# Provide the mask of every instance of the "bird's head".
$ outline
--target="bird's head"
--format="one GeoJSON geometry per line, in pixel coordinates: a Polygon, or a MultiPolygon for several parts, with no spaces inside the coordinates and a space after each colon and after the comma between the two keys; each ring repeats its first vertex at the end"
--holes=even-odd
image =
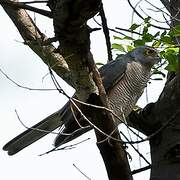
{"type": "Polygon", "coordinates": [[[161,58],[158,55],[158,51],[154,48],[147,46],[141,46],[136,48],[130,52],[130,56],[134,59],[132,60],[139,62],[143,65],[150,68],[155,64],[159,62],[160,62],[161,58]]]}

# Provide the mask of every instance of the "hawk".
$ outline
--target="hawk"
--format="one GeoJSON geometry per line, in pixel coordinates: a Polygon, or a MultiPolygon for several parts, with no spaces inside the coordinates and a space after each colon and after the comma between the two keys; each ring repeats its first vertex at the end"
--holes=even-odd
{"type": "MultiPolygon", "coordinates": [[[[123,120],[123,118],[128,116],[132,110],[138,100],[142,94],[144,89],[146,86],[151,74],[151,69],[154,64],[159,62],[160,58],[157,52],[154,48],[147,46],[140,46],[131,51],[126,54],[121,56],[117,59],[108,63],[100,68],[99,71],[101,75],[105,89],[109,99],[110,107],[114,112],[118,116],[123,120]]],[[[8,151],[8,155],[13,155],[20,151],[52,131],[60,126],[60,131],[59,135],[55,138],[54,146],[57,147],[77,137],[93,128],[91,127],[81,129],[80,128],[75,120],[70,108],[70,104],[68,101],[63,108],[56,112],[22,133],[7,143],[3,148],[3,150],[8,151]]],[[[116,123],[119,124],[119,122],[116,123]]]]}

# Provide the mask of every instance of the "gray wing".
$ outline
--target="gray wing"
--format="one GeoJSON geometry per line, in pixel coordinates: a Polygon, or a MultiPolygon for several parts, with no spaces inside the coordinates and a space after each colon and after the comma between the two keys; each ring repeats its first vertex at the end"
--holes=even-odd
{"type": "Polygon", "coordinates": [[[99,70],[100,73],[102,78],[104,87],[107,93],[114,87],[117,83],[118,82],[121,80],[125,73],[127,66],[128,61],[127,61],[124,59],[118,59],[113,61],[112,61],[101,67],[99,70]]]}

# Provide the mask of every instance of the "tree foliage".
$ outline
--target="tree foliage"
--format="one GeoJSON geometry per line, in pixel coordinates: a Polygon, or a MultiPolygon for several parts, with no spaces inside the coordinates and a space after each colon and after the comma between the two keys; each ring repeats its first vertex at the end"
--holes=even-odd
{"type": "Polygon", "coordinates": [[[159,49],[161,58],[165,60],[167,62],[165,67],[164,65],[165,70],[176,72],[178,68],[178,61],[179,45],[173,40],[176,38],[180,37],[180,26],[179,24],[173,27],[168,30],[164,30],[154,31],[152,33],[151,17],[146,17],[143,22],[139,24],[136,23],[132,24],[128,30],[131,33],[129,37],[129,35],[123,36],[124,37],[115,35],[113,40],[118,40],[118,43],[114,43],[112,44],[112,48],[116,51],[117,55],[118,58],[119,54],[124,53],[125,53],[139,46],[146,45],[148,45],[159,49]]]}

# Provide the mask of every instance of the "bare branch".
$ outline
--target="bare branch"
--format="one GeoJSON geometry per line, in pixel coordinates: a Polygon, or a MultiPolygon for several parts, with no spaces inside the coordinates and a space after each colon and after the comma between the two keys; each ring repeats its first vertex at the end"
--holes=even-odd
{"type": "Polygon", "coordinates": [[[48,3],[48,0],[37,0],[33,1],[22,2],[20,3],[29,4],[33,4],[44,3],[48,3]]]}
{"type": "Polygon", "coordinates": [[[88,176],[84,173],[74,164],[72,165],[83,175],[86,179],[91,180],[88,176]]]}
{"type": "Polygon", "coordinates": [[[82,104],[83,104],[90,107],[101,109],[105,110],[111,113],[112,113],[112,114],[115,118],[119,120],[119,122],[124,124],[131,132],[142,140],[143,140],[143,138],[137,134],[134,130],[129,127],[128,124],[127,124],[118,116],[110,109],[102,106],[99,106],[83,102],[75,98],[72,98],[73,101],[74,99],[74,101],[79,103],[82,104]]]}
{"type": "MultiPolygon", "coordinates": [[[[135,9],[130,1],[131,0],[127,0],[130,6],[137,15],[143,20],[144,20],[144,17],[135,9]]],[[[151,26],[157,28],[158,29],[169,30],[169,28],[159,26],[152,24],[151,25],[151,26]]]]}
{"type": "Polygon", "coordinates": [[[129,29],[122,28],[118,27],[114,27],[119,30],[128,32],[139,35],[144,35],[138,32],[134,31],[133,31],[129,29]]]}
{"type": "MultiPolygon", "coordinates": [[[[109,31],[111,31],[122,35],[123,36],[127,36],[125,34],[115,30],[116,29],[110,28],[108,26],[109,31]]],[[[102,27],[102,25],[94,18],[93,17],[94,22],[98,25],[102,27]]]]}
{"type": "MultiPolygon", "coordinates": [[[[131,146],[138,154],[148,165],[151,165],[147,159],[142,155],[144,154],[142,154],[133,146],[131,146]]],[[[123,132],[120,131],[120,133],[128,142],[128,139],[123,132]]]]}
{"type": "Polygon", "coordinates": [[[57,91],[57,89],[44,89],[36,88],[32,88],[25,86],[21,85],[16,82],[11,78],[1,69],[0,68],[0,72],[10,81],[17,86],[21,88],[29,90],[42,91],[57,91]]]}
{"type": "Polygon", "coordinates": [[[147,165],[149,166],[146,166],[142,168],[136,169],[132,171],[131,170],[132,175],[142,172],[151,168],[151,165],[147,165]]]}
{"type": "Polygon", "coordinates": [[[20,118],[18,113],[16,109],[15,111],[16,115],[19,121],[22,125],[24,127],[27,129],[29,129],[41,132],[49,133],[58,135],[59,133],[60,132],[49,131],[42,129],[35,128],[31,127],[31,128],[26,126],[20,118]]]}
{"type": "Polygon", "coordinates": [[[156,9],[170,17],[172,20],[176,20],[176,21],[180,22],[180,19],[176,18],[178,15],[180,11],[180,10],[178,10],[175,16],[171,16],[170,14],[165,11],[164,11],[150,2],[147,0],[144,1],[146,2],[152,6],[152,7],[156,8],[156,9]]]}
{"type": "Polygon", "coordinates": [[[107,49],[108,58],[108,62],[112,60],[113,58],[112,59],[111,44],[110,40],[109,29],[107,23],[107,21],[104,10],[103,5],[104,4],[102,4],[100,12],[100,14],[102,22],[103,31],[105,36],[107,49]]]}
{"type": "Polygon", "coordinates": [[[12,1],[1,0],[0,3],[2,5],[5,7],[6,6],[13,9],[24,9],[35,12],[42,15],[47,17],[52,18],[52,13],[49,11],[41,9],[31,6],[27,5],[27,3],[20,2],[16,2],[12,1]]]}
{"type": "Polygon", "coordinates": [[[66,150],[70,150],[76,148],[75,146],[76,146],[86,141],[90,140],[90,138],[86,138],[88,139],[85,139],[81,141],[74,144],[71,144],[60,148],[56,148],[56,147],[44,153],[39,155],[40,156],[42,156],[50,153],[55,151],[66,150]]]}

